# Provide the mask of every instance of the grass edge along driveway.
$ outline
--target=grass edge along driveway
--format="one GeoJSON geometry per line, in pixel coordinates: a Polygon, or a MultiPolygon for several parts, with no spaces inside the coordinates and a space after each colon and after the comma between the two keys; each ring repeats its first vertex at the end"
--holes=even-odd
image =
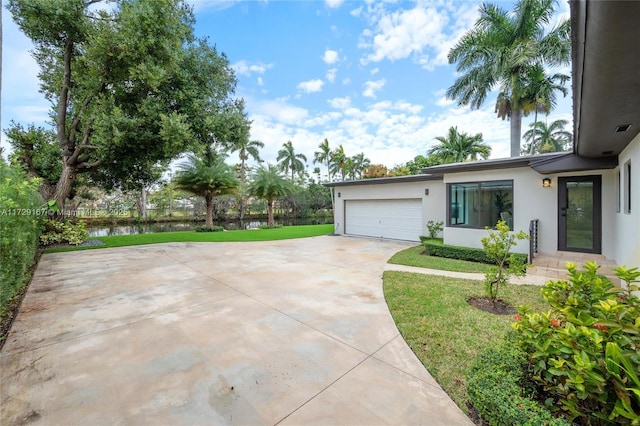
{"type": "Polygon", "coordinates": [[[91,237],[87,240],[101,240],[105,245],[95,246],[69,247],[45,249],[45,253],[49,253],[92,249],[131,246],[160,243],[181,242],[234,242],[267,241],[301,238],[320,236],[331,234],[334,230],[334,224],[310,225],[290,226],[271,229],[237,230],[218,232],[203,232],[187,231],[125,235],[101,237],[91,237]]]}

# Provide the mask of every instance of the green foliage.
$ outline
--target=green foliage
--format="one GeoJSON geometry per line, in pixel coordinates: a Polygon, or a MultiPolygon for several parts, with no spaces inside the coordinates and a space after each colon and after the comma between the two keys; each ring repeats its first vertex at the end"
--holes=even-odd
{"type": "Polygon", "coordinates": [[[489,424],[509,426],[518,425],[528,425],[532,426],[545,425],[569,425],[561,418],[554,418],[549,411],[536,401],[528,397],[526,382],[527,360],[527,354],[519,348],[512,338],[507,338],[500,344],[486,350],[476,357],[467,376],[467,392],[472,403],[481,415],[489,424]]]}
{"type": "Polygon", "coordinates": [[[273,208],[273,203],[275,199],[285,196],[294,192],[294,187],[292,183],[280,175],[275,167],[268,165],[266,168],[262,166],[257,169],[252,177],[252,181],[248,187],[248,192],[252,195],[267,201],[268,221],[268,225],[274,225],[273,208]]]}
{"type": "Polygon", "coordinates": [[[443,231],[444,227],[444,222],[442,221],[437,221],[429,220],[426,225],[427,228],[429,233],[429,239],[433,239],[437,238],[439,234],[443,231]]]}
{"type": "Polygon", "coordinates": [[[485,293],[492,301],[496,301],[500,288],[507,285],[511,276],[524,276],[526,272],[526,257],[523,262],[522,256],[517,256],[511,253],[511,249],[516,245],[519,240],[524,240],[530,238],[523,230],[516,233],[511,233],[509,226],[505,221],[501,220],[497,222],[495,231],[487,228],[489,235],[481,239],[484,251],[487,256],[496,266],[485,274],[485,293]]]}
{"type": "Polygon", "coordinates": [[[281,224],[275,224],[271,225],[267,224],[262,224],[257,227],[260,229],[276,229],[281,228],[284,226],[281,224]]]}
{"type": "Polygon", "coordinates": [[[224,231],[224,227],[220,226],[198,226],[194,228],[195,232],[222,232],[224,231]]]}
{"type": "MultiPolygon", "coordinates": [[[[521,346],[527,352],[533,379],[539,386],[542,397],[551,408],[566,415],[572,421],[585,424],[640,424],[640,381],[638,377],[640,366],[640,299],[628,290],[616,287],[605,277],[598,274],[598,266],[593,262],[586,262],[584,271],[579,271],[574,264],[568,264],[569,280],[548,281],[541,293],[553,308],[545,313],[530,313],[527,308],[522,308],[513,327],[517,331],[521,346]]],[[[637,269],[618,268],[617,275],[631,286],[637,277],[637,269]]]]}
{"type": "MultiPolygon", "coordinates": [[[[444,244],[438,239],[433,240],[425,237],[423,244],[427,255],[470,261],[486,263],[490,264],[494,263],[493,259],[486,254],[483,249],[481,249],[450,245],[444,244]]],[[[526,263],[528,257],[524,254],[514,253],[511,255],[521,263],[526,263]]]]}
{"type": "Polygon", "coordinates": [[[464,132],[458,132],[457,127],[450,127],[447,137],[439,136],[435,138],[439,143],[433,146],[427,153],[431,156],[439,159],[444,163],[452,163],[468,161],[475,161],[479,159],[487,159],[491,152],[491,147],[487,144],[483,142],[483,138],[481,133],[471,136],[464,132]]]}
{"type": "Polygon", "coordinates": [[[27,270],[32,265],[36,252],[38,238],[46,209],[41,207],[42,200],[37,191],[39,183],[37,179],[30,179],[16,166],[9,166],[0,157],[0,302],[0,318],[6,314],[7,306],[24,285],[27,270]]]}
{"type": "Polygon", "coordinates": [[[48,219],[45,222],[44,232],[40,236],[40,242],[44,245],[67,243],[73,245],[78,245],[83,243],[87,239],[88,235],[85,222],[81,221],[73,222],[67,219],[64,222],[48,219]]]}

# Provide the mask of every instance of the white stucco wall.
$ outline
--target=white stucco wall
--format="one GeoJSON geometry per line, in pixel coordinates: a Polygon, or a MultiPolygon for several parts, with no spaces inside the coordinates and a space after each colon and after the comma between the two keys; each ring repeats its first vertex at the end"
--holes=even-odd
{"type": "Polygon", "coordinates": [[[441,181],[438,180],[434,181],[406,182],[366,185],[340,186],[334,188],[335,208],[334,220],[335,234],[344,234],[344,221],[345,217],[344,202],[350,200],[381,199],[404,199],[408,198],[415,199],[417,198],[422,200],[422,222],[424,225],[424,230],[423,234],[427,234],[426,224],[429,220],[440,221],[445,221],[446,208],[444,187],[441,181]],[[429,195],[425,195],[425,189],[429,189],[429,195]]]}
{"type": "MultiPolygon", "coordinates": [[[[508,169],[450,174],[445,176],[444,183],[456,183],[501,180],[513,180],[514,189],[513,202],[513,228],[516,232],[522,230],[528,233],[530,220],[539,219],[538,242],[538,253],[556,253],[558,248],[558,176],[574,176],[597,175],[602,176],[602,208],[603,212],[602,235],[602,254],[608,257],[612,257],[615,249],[612,239],[606,237],[611,235],[614,230],[613,222],[615,211],[611,206],[615,200],[615,193],[607,189],[615,185],[614,174],[613,170],[561,173],[562,174],[542,175],[527,167],[508,169]],[[552,185],[548,188],[542,187],[542,181],[546,176],[552,180],[552,185]]],[[[444,232],[445,242],[449,244],[481,248],[480,239],[488,234],[486,230],[451,227],[446,227],[444,232]]],[[[528,241],[521,241],[517,246],[514,251],[522,253],[528,253],[529,247],[528,241]]]]}
{"type": "MultiPolygon", "coordinates": [[[[632,202],[630,214],[624,212],[624,198],[622,198],[620,213],[614,213],[613,228],[610,235],[616,236],[613,242],[614,246],[614,258],[619,265],[626,265],[629,267],[640,267],[640,133],[634,139],[619,156],[619,166],[622,170],[622,183],[620,191],[624,191],[624,165],[631,160],[632,170],[632,183],[631,187],[632,193],[631,198],[632,202]]],[[[613,198],[612,205],[615,212],[617,199],[615,192],[611,190],[613,198]]],[[[617,179],[617,170],[614,174],[614,178],[617,179]]],[[[610,188],[615,188],[615,184],[610,188]]]]}

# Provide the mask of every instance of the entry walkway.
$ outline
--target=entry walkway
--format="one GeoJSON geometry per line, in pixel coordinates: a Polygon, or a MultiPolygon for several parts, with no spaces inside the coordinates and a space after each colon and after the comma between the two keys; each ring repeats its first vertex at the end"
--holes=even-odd
{"type": "Polygon", "coordinates": [[[365,239],[331,236],[285,241],[245,243],[177,243],[43,255],[0,358],[0,418],[2,424],[129,424],[178,425],[182,424],[331,425],[415,424],[456,425],[472,424],[429,374],[401,338],[384,301],[381,276],[388,258],[394,253],[413,244],[365,239]]]}

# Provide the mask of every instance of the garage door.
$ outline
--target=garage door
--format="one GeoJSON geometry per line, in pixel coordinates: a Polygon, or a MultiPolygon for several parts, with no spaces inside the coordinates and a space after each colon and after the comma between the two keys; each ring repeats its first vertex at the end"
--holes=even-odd
{"type": "Polygon", "coordinates": [[[378,237],[403,240],[419,241],[419,236],[425,233],[422,224],[422,199],[394,199],[392,200],[345,200],[345,234],[363,236],[378,237]]]}

